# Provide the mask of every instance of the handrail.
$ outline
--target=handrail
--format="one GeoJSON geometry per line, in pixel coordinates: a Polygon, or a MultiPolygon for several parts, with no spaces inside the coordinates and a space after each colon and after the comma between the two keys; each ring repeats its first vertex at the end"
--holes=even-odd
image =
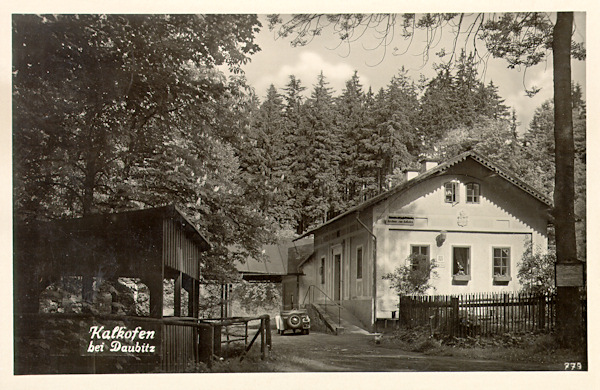
{"type": "MultiPolygon", "coordinates": [[[[302,302],[303,307],[304,306],[306,301],[307,295],[308,297],[311,290],[311,289],[315,289],[319,291],[324,297],[338,307],[338,326],[341,326],[341,312],[342,306],[329,297],[325,292],[318,287],[314,285],[309,285],[308,289],[302,302]]],[[[313,299],[309,299],[309,303],[313,303],[314,299],[314,291],[313,294],[313,299]]]]}

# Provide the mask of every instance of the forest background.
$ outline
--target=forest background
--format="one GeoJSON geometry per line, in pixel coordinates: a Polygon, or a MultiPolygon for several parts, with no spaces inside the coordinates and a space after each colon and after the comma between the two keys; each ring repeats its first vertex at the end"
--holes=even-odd
{"type": "MultiPolygon", "coordinates": [[[[518,119],[513,108],[507,106],[493,81],[482,82],[475,55],[462,51],[452,63],[431,61],[436,75],[412,79],[401,66],[385,87],[375,91],[362,86],[358,72],[348,79],[342,91],[333,91],[323,73],[315,75],[318,81],[311,87],[291,73],[284,88],[270,87],[265,95],[249,86],[241,69],[259,49],[255,37],[262,25],[256,15],[14,15],[12,20],[13,44],[13,209],[15,222],[75,217],[176,203],[214,245],[205,255],[202,275],[210,281],[225,282],[235,280],[235,262],[252,256],[260,259],[262,246],[301,233],[403,181],[403,170],[417,168],[421,158],[447,159],[467,150],[476,150],[552,198],[554,180],[553,100],[540,105],[524,131],[517,131],[518,119]]],[[[586,105],[580,84],[572,85],[576,161],[576,201],[578,252],[585,257],[586,190],[586,105]]]]}

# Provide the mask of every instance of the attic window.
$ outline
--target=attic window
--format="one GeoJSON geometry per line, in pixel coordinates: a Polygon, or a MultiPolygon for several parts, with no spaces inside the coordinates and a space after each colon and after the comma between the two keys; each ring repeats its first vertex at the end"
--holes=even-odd
{"type": "Polygon", "coordinates": [[[448,182],[444,184],[444,198],[446,203],[450,203],[454,204],[459,202],[459,196],[458,192],[459,188],[458,186],[459,182],[448,182]]]}
{"type": "Polygon", "coordinates": [[[480,203],[480,185],[476,183],[468,183],[466,186],[466,203],[480,203]]]}

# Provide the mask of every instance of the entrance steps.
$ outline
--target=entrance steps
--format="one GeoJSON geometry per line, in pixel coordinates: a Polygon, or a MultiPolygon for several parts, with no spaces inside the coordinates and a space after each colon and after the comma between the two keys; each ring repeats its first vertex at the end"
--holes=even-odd
{"type": "Polygon", "coordinates": [[[313,303],[311,306],[328,329],[328,330],[337,335],[344,333],[349,334],[372,334],[366,330],[364,325],[347,309],[331,303],[313,303]]]}

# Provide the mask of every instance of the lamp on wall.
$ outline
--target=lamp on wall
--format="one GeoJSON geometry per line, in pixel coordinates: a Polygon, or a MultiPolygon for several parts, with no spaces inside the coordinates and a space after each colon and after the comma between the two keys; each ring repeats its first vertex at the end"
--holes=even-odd
{"type": "Polygon", "coordinates": [[[437,245],[438,247],[442,246],[446,239],[446,234],[448,233],[444,230],[442,230],[438,236],[436,238],[437,245]]]}

